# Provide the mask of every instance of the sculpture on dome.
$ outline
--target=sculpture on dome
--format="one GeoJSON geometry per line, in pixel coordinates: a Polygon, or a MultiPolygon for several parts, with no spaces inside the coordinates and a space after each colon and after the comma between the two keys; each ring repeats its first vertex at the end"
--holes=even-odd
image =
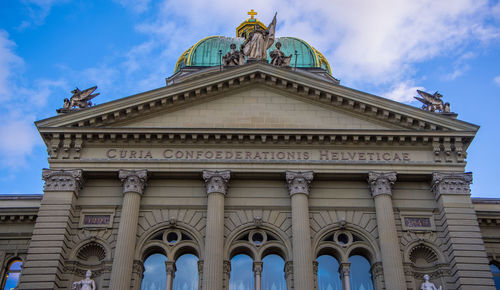
{"type": "Polygon", "coordinates": [[[281,43],[277,42],[275,46],[276,46],[276,50],[271,51],[270,54],[271,60],[271,64],[277,66],[290,66],[292,55],[288,56],[284,56],[286,55],[281,51],[281,43]]]}
{"type": "Polygon", "coordinates": [[[423,103],[422,108],[424,110],[432,112],[439,111],[445,113],[450,113],[450,105],[449,103],[445,103],[441,100],[442,96],[442,95],[437,92],[437,91],[432,95],[426,92],[417,89],[417,93],[423,98],[417,97],[413,97],[423,103]]]}
{"type": "Polygon", "coordinates": [[[223,64],[226,66],[235,66],[244,64],[244,56],[242,52],[236,50],[236,44],[232,43],[230,46],[231,50],[230,52],[223,56],[223,64]]]}
{"type": "Polygon", "coordinates": [[[90,100],[94,98],[101,93],[91,94],[97,89],[97,85],[88,89],[82,91],[77,88],[70,92],[73,94],[70,99],[65,98],[64,101],[63,108],[57,110],[58,113],[63,113],[92,106],[92,102],[90,100]]]}
{"type": "Polygon", "coordinates": [[[92,274],[92,273],[89,269],[88,271],[87,269],[85,278],[77,282],[73,282],[72,285],[72,290],[95,290],[96,288],[94,280],[90,278],[92,274]]]}
{"type": "Polygon", "coordinates": [[[429,282],[430,277],[428,276],[430,275],[425,274],[424,276],[424,280],[425,280],[421,285],[420,290],[442,290],[442,286],[441,285],[438,289],[432,282],[429,282]]]}
{"type": "Polygon", "coordinates": [[[274,43],[275,37],[276,18],[277,12],[272,21],[269,25],[266,30],[261,29],[260,26],[256,25],[254,30],[250,32],[248,36],[242,46],[242,50],[244,54],[247,58],[247,60],[267,60],[267,51],[272,45],[274,43]]]}

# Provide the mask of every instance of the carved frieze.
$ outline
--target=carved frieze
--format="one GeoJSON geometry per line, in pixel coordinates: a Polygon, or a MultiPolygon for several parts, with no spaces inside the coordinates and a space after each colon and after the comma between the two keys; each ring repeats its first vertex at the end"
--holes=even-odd
{"type": "Polygon", "coordinates": [[[230,171],[210,171],[204,170],[203,173],[203,178],[205,182],[206,190],[207,194],[214,193],[221,193],[225,195],[227,194],[228,184],[230,177],[230,171]]]}
{"type": "Polygon", "coordinates": [[[372,196],[375,197],[381,194],[385,194],[392,195],[392,186],[395,182],[397,178],[396,172],[369,172],[369,176],[368,181],[370,185],[372,196]]]}
{"type": "Polygon", "coordinates": [[[313,179],[313,171],[300,172],[288,171],[286,173],[286,180],[288,187],[290,196],[291,196],[297,193],[301,193],[309,195],[310,191],[310,184],[313,179]]]}
{"type": "Polygon", "coordinates": [[[472,172],[465,173],[443,172],[435,172],[433,174],[432,185],[431,189],[434,193],[437,200],[441,194],[470,194],[470,185],[472,182],[472,172]]]}
{"type": "Polygon", "coordinates": [[[128,192],[134,192],[138,193],[142,195],[148,178],[148,174],[147,170],[120,170],[119,177],[122,182],[123,186],[123,192],[124,194],[128,192]]]}
{"type": "Polygon", "coordinates": [[[45,182],[44,189],[45,192],[50,191],[69,191],[73,192],[77,195],[82,187],[83,179],[82,174],[82,170],[77,169],[73,170],[57,170],[43,169],[42,174],[42,178],[45,182]]]}

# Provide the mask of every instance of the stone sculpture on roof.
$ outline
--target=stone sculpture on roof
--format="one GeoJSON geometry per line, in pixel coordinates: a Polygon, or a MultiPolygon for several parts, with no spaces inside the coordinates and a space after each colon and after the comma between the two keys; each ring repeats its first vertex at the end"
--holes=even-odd
{"type": "Polygon", "coordinates": [[[292,55],[286,56],[281,50],[281,42],[277,42],[275,46],[276,50],[271,51],[270,54],[271,60],[271,64],[275,65],[276,66],[290,66],[292,55]]]}
{"type": "Polygon", "coordinates": [[[261,29],[260,26],[256,25],[254,30],[250,32],[248,36],[242,46],[242,50],[248,61],[257,60],[262,60],[267,61],[267,50],[271,47],[274,42],[275,38],[276,18],[277,12],[272,21],[269,25],[266,30],[261,29]]]}
{"type": "Polygon", "coordinates": [[[450,105],[449,103],[445,103],[441,100],[442,96],[442,95],[437,92],[437,91],[432,95],[426,92],[417,89],[417,93],[423,98],[417,97],[413,97],[423,103],[422,108],[424,110],[428,111],[433,112],[437,111],[445,113],[450,113],[450,105]]]}
{"type": "Polygon", "coordinates": [[[65,113],[74,110],[86,108],[92,106],[91,100],[101,93],[91,94],[98,88],[95,86],[82,91],[77,88],[70,92],[73,94],[70,99],[65,98],[64,101],[63,108],[57,110],[58,113],[65,113]]]}
{"type": "Polygon", "coordinates": [[[230,52],[223,56],[223,64],[226,66],[234,66],[241,65],[245,63],[244,56],[242,52],[236,50],[236,44],[232,43],[230,46],[231,50],[230,52]]]}

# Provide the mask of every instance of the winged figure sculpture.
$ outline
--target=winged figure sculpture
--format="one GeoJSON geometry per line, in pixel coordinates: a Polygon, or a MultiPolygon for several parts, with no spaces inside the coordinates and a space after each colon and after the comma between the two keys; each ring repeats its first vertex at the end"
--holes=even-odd
{"type": "Polygon", "coordinates": [[[417,93],[422,97],[414,97],[414,98],[423,103],[422,108],[424,110],[432,112],[438,111],[446,113],[450,113],[450,105],[449,103],[445,103],[441,100],[442,96],[442,95],[437,92],[437,91],[433,94],[432,95],[426,92],[417,89],[417,93]]]}
{"type": "Polygon", "coordinates": [[[92,104],[91,100],[101,93],[92,94],[98,88],[95,86],[82,91],[76,87],[71,93],[73,94],[70,99],[66,98],[64,100],[64,104],[62,109],[58,110],[58,112],[65,112],[77,109],[89,108],[92,104]]]}

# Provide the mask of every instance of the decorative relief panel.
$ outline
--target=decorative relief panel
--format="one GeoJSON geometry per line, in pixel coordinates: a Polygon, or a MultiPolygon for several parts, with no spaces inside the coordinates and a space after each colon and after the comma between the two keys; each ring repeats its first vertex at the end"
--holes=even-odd
{"type": "Polygon", "coordinates": [[[434,221],[432,213],[402,213],[400,214],[402,225],[402,229],[408,231],[434,231],[436,230],[434,221]]]}
{"type": "Polygon", "coordinates": [[[45,182],[44,191],[71,191],[78,195],[79,191],[82,187],[82,170],[74,169],[76,170],[57,170],[43,169],[42,173],[42,177],[45,182]]]}
{"type": "Polygon", "coordinates": [[[79,228],[111,228],[113,224],[113,221],[115,213],[114,209],[87,209],[81,211],[80,217],[79,228]]]}

